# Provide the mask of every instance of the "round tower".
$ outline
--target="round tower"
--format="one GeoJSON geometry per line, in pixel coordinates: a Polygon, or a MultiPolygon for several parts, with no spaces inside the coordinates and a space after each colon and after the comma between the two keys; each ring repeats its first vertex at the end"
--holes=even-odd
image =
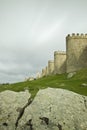
{"type": "Polygon", "coordinates": [[[48,74],[48,66],[46,66],[46,77],[48,74]]]}
{"type": "Polygon", "coordinates": [[[43,68],[42,71],[42,76],[41,77],[47,76],[46,75],[46,68],[43,68]]]}
{"type": "Polygon", "coordinates": [[[54,73],[54,61],[50,60],[48,62],[48,75],[50,75],[54,73]]]}
{"type": "Polygon", "coordinates": [[[39,72],[38,71],[36,75],[36,79],[42,78],[41,77],[41,73],[39,72]]]}
{"type": "Polygon", "coordinates": [[[67,72],[71,72],[79,70],[85,67],[87,67],[87,34],[82,34],[78,35],[80,34],[75,34],[73,33],[72,35],[68,35],[66,38],[66,45],[67,59],[67,72]]]}
{"type": "Polygon", "coordinates": [[[66,52],[62,51],[55,51],[54,54],[54,74],[61,74],[66,72],[66,52]]]}

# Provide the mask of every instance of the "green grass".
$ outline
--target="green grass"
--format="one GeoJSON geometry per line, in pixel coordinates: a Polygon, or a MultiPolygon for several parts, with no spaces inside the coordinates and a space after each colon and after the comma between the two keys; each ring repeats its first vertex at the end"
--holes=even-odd
{"type": "Polygon", "coordinates": [[[28,81],[16,83],[7,85],[0,85],[0,92],[6,90],[11,90],[19,92],[20,91],[24,91],[26,88],[27,86],[27,90],[28,88],[32,96],[33,99],[37,93],[39,89],[44,89],[48,87],[56,88],[60,88],[69,90],[80,94],[85,95],[87,96],[87,87],[82,87],[82,84],[85,83],[87,84],[87,69],[83,69],[77,72],[76,73],[72,78],[68,79],[67,78],[67,74],[53,75],[41,78],[41,79],[36,80],[32,81],[28,81]]]}

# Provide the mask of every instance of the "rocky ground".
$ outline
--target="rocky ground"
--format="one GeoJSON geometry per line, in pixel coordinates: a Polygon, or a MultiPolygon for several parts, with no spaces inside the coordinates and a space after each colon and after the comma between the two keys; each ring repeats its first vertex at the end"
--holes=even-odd
{"type": "Polygon", "coordinates": [[[25,92],[15,92],[7,90],[0,93],[0,130],[87,130],[87,97],[82,95],[80,95],[70,91],[62,89],[58,89],[48,88],[47,89],[39,90],[34,100],[32,101],[30,93],[29,93],[27,89],[25,92]]]}

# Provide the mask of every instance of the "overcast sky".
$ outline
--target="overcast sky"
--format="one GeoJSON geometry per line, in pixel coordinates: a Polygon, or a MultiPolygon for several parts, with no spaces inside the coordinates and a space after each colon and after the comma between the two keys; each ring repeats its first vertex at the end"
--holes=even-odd
{"type": "Polygon", "coordinates": [[[54,51],[61,50],[66,50],[66,46],[65,39],[66,35],[70,33],[87,33],[87,0],[0,0],[0,83],[7,82],[16,82],[24,80],[27,77],[35,75],[37,72],[42,70],[42,68],[46,66],[48,61],[54,58],[54,51]]]}

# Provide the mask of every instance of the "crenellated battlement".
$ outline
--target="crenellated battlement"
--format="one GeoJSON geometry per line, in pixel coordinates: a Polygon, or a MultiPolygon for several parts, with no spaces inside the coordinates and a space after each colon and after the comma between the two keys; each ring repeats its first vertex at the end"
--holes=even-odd
{"type": "Polygon", "coordinates": [[[54,55],[66,55],[66,52],[64,51],[56,51],[55,50],[54,55]]]}
{"type": "Polygon", "coordinates": [[[87,38],[87,34],[80,33],[82,34],[76,33],[78,34],[73,33],[72,34],[68,34],[66,38],[67,39],[71,39],[69,38],[73,39],[71,38],[75,39],[74,38],[76,39],[87,38]]]}
{"type": "Polygon", "coordinates": [[[46,69],[42,69],[42,77],[45,76],[55,74],[60,74],[68,72],[66,73],[68,73],[77,71],[83,68],[87,67],[87,32],[86,34],[80,33],[82,34],[76,33],[78,34],[73,33],[72,34],[68,34],[66,38],[66,51],[60,51],[58,50],[54,52],[54,60],[49,60],[48,62],[48,66],[44,68],[46,69]]]}
{"type": "Polygon", "coordinates": [[[82,68],[87,67],[87,56],[86,58],[87,54],[87,34],[85,34],[81,33],[83,34],[76,33],[78,34],[73,33],[70,35],[69,33],[68,36],[66,38],[66,45],[67,59],[67,66],[66,64],[67,68],[67,72],[71,72],[76,71],[82,68]]]}

